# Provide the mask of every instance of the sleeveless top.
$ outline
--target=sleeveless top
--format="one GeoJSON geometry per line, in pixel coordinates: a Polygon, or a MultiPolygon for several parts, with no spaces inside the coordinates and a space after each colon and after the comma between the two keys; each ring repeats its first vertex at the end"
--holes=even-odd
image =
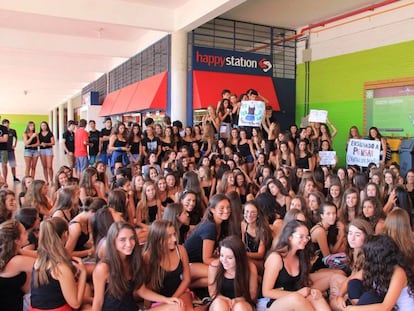
{"type": "Polygon", "coordinates": [[[234,279],[229,279],[225,277],[223,277],[222,288],[221,286],[220,294],[231,299],[237,298],[235,296],[234,279]]]}
{"type": "Polygon", "coordinates": [[[49,283],[44,285],[40,285],[37,289],[34,285],[34,269],[32,270],[31,291],[31,307],[41,309],[53,309],[61,307],[67,304],[67,303],[63,295],[61,287],[59,281],[55,279],[51,276],[50,270],[47,270],[47,274],[49,283]]]}
{"type": "Polygon", "coordinates": [[[210,196],[211,189],[211,185],[209,186],[203,187],[203,190],[206,197],[209,198],[210,196]]]}
{"type": "Polygon", "coordinates": [[[151,223],[155,221],[156,219],[158,208],[157,204],[152,206],[148,206],[149,222],[151,223]]]}
{"type": "Polygon", "coordinates": [[[251,155],[252,155],[250,149],[250,147],[248,143],[243,143],[245,144],[240,144],[238,145],[240,154],[244,157],[251,155]]]}
{"type": "Polygon", "coordinates": [[[168,297],[172,297],[172,296],[175,292],[181,283],[182,279],[183,270],[183,266],[180,253],[178,247],[176,247],[176,250],[179,257],[179,262],[177,266],[174,270],[170,271],[165,271],[164,278],[162,283],[162,287],[159,291],[160,294],[165,296],[168,297]]]}
{"type": "Polygon", "coordinates": [[[128,142],[126,141],[122,141],[118,139],[117,138],[114,142],[114,147],[124,147],[126,146],[128,142]]]}
{"type": "MultiPolygon", "coordinates": [[[[37,144],[38,140],[38,137],[36,137],[32,139],[30,143],[26,146],[25,145],[25,149],[32,150],[36,150],[39,148],[37,147],[31,147],[36,144],[37,144]]],[[[25,133],[26,137],[28,137],[27,133],[26,135],[25,133]]]]}
{"type": "Polygon", "coordinates": [[[396,310],[401,311],[409,311],[414,310],[414,299],[413,297],[409,295],[409,289],[408,287],[404,287],[401,292],[396,303],[396,310]]]}
{"type": "MultiPolygon", "coordinates": [[[[74,251],[82,251],[86,249],[85,246],[89,239],[89,233],[86,233],[81,230],[81,232],[78,238],[74,251]]],[[[71,221],[69,222],[69,226],[72,224],[77,224],[82,225],[77,221],[71,221]]]]}
{"type": "MultiPolygon", "coordinates": [[[[327,267],[323,262],[323,255],[320,249],[320,247],[318,243],[316,242],[312,242],[312,248],[314,252],[315,255],[317,255],[317,258],[313,265],[312,264],[311,272],[314,272],[323,268],[327,268],[327,267]]],[[[316,226],[320,226],[323,230],[325,230],[320,223],[317,223],[316,226]]],[[[310,234],[312,234],[312,232],[316,229],[314,229],[310,231],[310,234]]]]}
{"type": "Polygon", "coordinates": [[[0,277],[0,295],[1,307],[3,310],[14,311],[21,311],[23,308],[23,299],[24,293],[21,288],[23,287],[26,281],[27,276],[25,272],[21,272],[13,277],[0,277]]]}
{"type": "Polygon", "coordinates": [[[165,207],[170,203],[174,203],[174,200],[172,199],[168,196],[167,197],[163,202],[162,200],[161,204],[164,208],[165,207]]]}
{"type": "MultiPolygon", "coordinates": [[[[279,273],[279,274],[275,282],[274,289],[281,288],[283,288],[283,290],[290,291],[296,291],[300,288],[297,285],[300,279],[300,275],[301,271],[300,270],[297,276],[293,276],[289,274],[284,265],[284,261],[282,257],[283,266],[279,273]]],[[[269,308],[275,300],[276,299],[270,299],[268,303],[267,304],[267,308],[269,308]]]]}
{"type": "Polygon", "coordinates": [[[108,293],[108,286],[106,283],[105,289],[105,293],[104,300],[102,308],[102,311],[137,311],[138,309],[137,305],[133,297],[133,282],[129,280],[129,288],[128,290],[122,298],[121,300],[115,298],[108,293]]]}
{"type": "Polygon", "coordinates": [[[247,253],[248,252],[250,252],[254,253],[258,252],[259,244],[260,244],[260,240],[257,240],[247,232],[248,226],[247,224],[246,227],[244,235],[246,248],[247,253]]]}
{"type": "Polygon", "coordinates": [[[137,141],[139,142],[131,142],[130,144],[131,148],[130,150],[131,154],[139,154],[139,152],[141,141],[137,141]]]}

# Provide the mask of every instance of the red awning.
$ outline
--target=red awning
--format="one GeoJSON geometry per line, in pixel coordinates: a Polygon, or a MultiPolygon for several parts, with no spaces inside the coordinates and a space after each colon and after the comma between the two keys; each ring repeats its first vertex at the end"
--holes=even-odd
{"type": "Polygon", "coordinates": [[[126,111],[137,88],[137,86],[138,82],[125,87],[119,90],[120,92],[117,98],[112,110],[111,111],[111,115],[117,115],[122,114],[126,111]]]}
{"type": "Polygon", "coordinates": [[[167,100],[167,71],[135,83],[113,92],[109,93],[105,99],[100,112],[100,116],[118,115],[129,112],[136,112],[146,110],[166,110],[167,100]]]}
{"type": "Polygon", "coordinates": [[[120,90],[118,90],[110,93],[106,96],[99,114],[100,117],[109,116],[113,114],[111,112],[113,108],[118,96],[120,92],[120,90]]]}
{"type": "Polygon", "coordinates": [[[141,81],[137,83],[136,89],[130,103],[127,108],[125,112],[130,112],[146,110],[166,110],[167,100],[167,72],[161,73],[141,81]]]}
{"type": "Polygon", "coordinates": [[[202,71],[193,71],[193,109],[201,109],[206,108],[210,105],[216,106],[221,97],[221,93],[223,89],[228,89],[233,93],[239,95],[251,88],[256,90],[266,98],[275,111],[280,111],[280,108],[275,87],[273,83],[272,77],[266,76],[260,76],[226,73],[202,71]]]}

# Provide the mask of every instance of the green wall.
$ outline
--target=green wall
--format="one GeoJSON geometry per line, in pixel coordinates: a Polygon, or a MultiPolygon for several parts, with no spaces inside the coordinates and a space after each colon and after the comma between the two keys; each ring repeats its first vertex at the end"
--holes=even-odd
{"type": "Polygon", "coordinates": [[[27,114],[29,115],[15,114],[1,114],[1,120],[6,119],[10,120],[10,128],[12,128],[16,130],[18,138],[19,141],[22,142],[22,135],[26,128],[27,122],[31,121],[35,122],[36,127],[36,131],[40,131],[40,123],[43,121],[49,122],[49,116],[47,115],[33,115],[27,114]]]}
{"type": "MultiPolygon", "coordinates": [[[[352,125],[356,125],[362,134],[363,129],[364,83],[373,81],[409,77],[414,76],[414,41],[393,45],[315,61],[310,62],[310,81],[309,108],[328,110],[328,117],[337,128],[338,133],[334,140],[334,148],[339,158],[340,165],[345,165],[345,148],[349,129],[352,125]]],[[[299,64],[297,68],[296,93],[296,121],[298,125],[304,114],[304,104],[305,68],[304,64],[299,64]]]]}

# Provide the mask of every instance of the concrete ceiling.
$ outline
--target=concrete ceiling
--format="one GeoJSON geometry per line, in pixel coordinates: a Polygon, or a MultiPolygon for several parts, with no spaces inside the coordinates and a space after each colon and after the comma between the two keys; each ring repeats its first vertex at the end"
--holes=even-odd
{"type": "Polygon", "coordinates": [[[343,1],[339,0],[208,0],[64,0],[57,2],[53,0],[28,1],[24,0],[0,0],[0,113],[22,113],[47,114],[50,109],[66,101],[80,92],[83,87],[120,64],[146,47],[169,33],[180,30],[189,31],[218,16],[257,23],[295,29],[380,1],[366,0],[343,1]]]}

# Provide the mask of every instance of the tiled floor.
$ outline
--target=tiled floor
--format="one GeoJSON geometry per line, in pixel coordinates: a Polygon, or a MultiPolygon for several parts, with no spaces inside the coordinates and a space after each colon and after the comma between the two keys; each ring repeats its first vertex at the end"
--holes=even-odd
{"type": "MultiPolygon", "coordinates": [[[[22,141],[19,141],[15,150],[17,166],[16,169],[16,173],[17,177],[21,180],[25,173],[25,164],[23,152],[24,150],[24,146],[22,141]]],[[[54,159],[53,164],[54,172],[56,172],[59,167],[68,163],[66,159],[63,148],[59,142],[57,142],[53,149],[54,151],[54,159]]],[[[15,192],[20,191],[20,185],[14,185],[10,167],[8,165],[8,171],[7,182],[10,188],[15,190],[15,192]]],[[[40,179],[44,180],[43,169],[41,162],[39,157],[36,169],[36,179],[40,179]]]]}

